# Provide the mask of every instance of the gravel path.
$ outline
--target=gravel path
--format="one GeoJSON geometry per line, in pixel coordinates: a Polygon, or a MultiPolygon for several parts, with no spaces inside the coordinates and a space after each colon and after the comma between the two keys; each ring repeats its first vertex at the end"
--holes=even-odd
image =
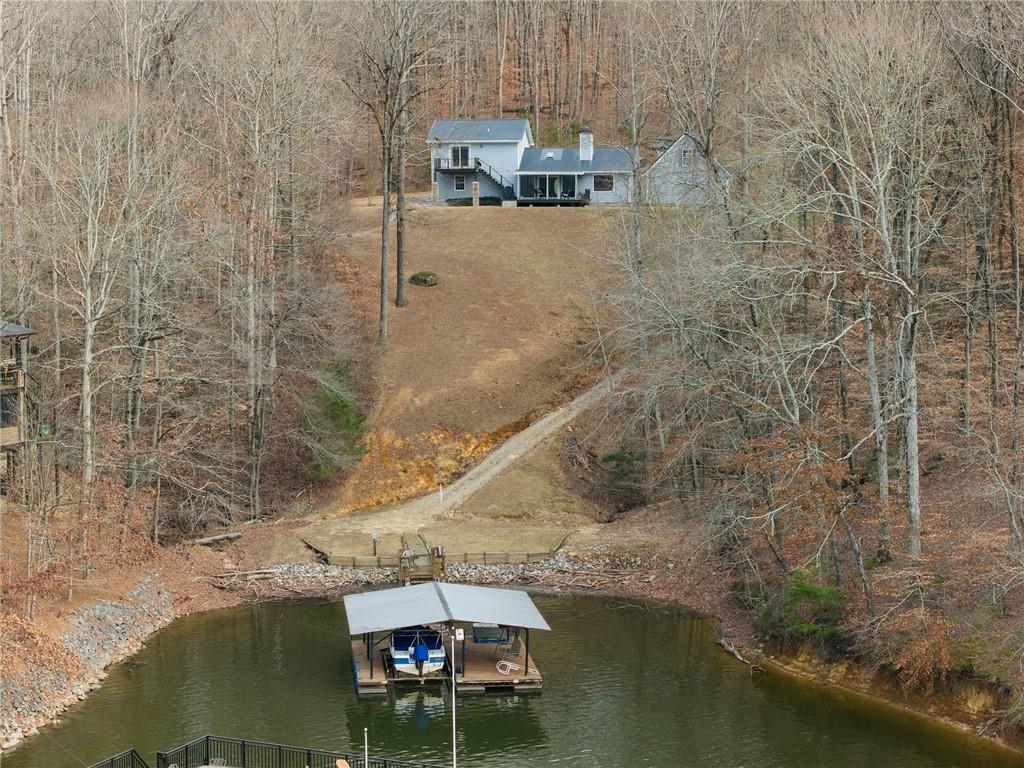
{"type": "Polygon", "coordinates": [[[615,377],[608,377],[600,381],[568,403],[536,421],[498,446],[449,487],[443,489],[443,500],[440,493],[433,493],[400,503],[365,509],[340,517],[313,524],[303,530],[302,538],[316,548],[316,539],[325,532],[329,536],[332,528],[359,529],[362,523],[372,521],[367,530],[396,533],[419,529],[455,510],[513,465],[519,458],[529,453],[611,392],[615,377]]]}

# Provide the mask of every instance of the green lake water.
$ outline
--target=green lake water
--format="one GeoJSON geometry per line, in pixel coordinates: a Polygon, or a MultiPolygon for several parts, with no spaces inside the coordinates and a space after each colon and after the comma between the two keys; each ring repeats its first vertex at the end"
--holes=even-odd
{"type": "MultiPolygon", "coordinates": [[[[535,599],[554,631],[531,633],[531,653],[545,677],[543,693],[463,696],[458,699],[459,765],[468,768],[533,768],[538,766],[744,768],[965,768],[1024,765],[1024,760],[986,743],[849,694],[776,675],[752,675],[714,645],[714,625],[673,609],[616,599],[579,596],[539,596],[535,599]]],[[[365,726],[369,728],[371,753],[450,765],[450,700],[437,684],[392,697],[356,697],[352,687],[350,646],[341,601],[304,601],[260,603],[188,617],[159,632],[137,656],[113,668],[101,689],[67,712],[61,724],[45,729],[1,760],[3,768],[52,768],[82,766],[133,745],[153,767],[153,754],[207,733],[311,747],[360,750],[365,726]]]]}

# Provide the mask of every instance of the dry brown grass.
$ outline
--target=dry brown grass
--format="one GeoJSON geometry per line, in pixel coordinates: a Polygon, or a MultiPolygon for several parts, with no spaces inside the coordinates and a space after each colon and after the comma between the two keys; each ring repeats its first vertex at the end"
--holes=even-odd
{"type": "MultiPolygon", "coordinates": [[[[434,287],[408,286],[408,307],[391,309],[390,341],[381,353],[375,380],[375,404],[366,424],[368,451],[332,508],[337,513],[418,495],[450,481],[499,441],[569,398],[587,376],[580,347],[587,341],[588,284],[604,267],[592,254],[603,252],[617,216],[615,209],[528,209],[423,207],[413,209],[408,230],[408,274],[425,269],[438,273],[441,283],[434,287]]],[[[340,247],[361,273],[360,302],[371,303],[377,291],[376,269],[379,258],[378,206],[354,203],[348,214],[354,232],[343,234],[340,247]]]]}

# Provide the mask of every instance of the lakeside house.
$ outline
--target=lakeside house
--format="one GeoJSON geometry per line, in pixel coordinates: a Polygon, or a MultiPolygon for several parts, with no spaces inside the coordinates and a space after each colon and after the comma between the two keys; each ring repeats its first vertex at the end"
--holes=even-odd
{"type": "MultiPolygon", "coordinates": [[[[574,147],[535,147],[529,120],[523,119],[495,119],[491,120],[435,120],[427,136],[431,154],[433,198],[440,203],[467,203],[475,199],[498,201],[506,205],[585,205],[593,203],[626,203],[633,199],[633,164],[636,148],[617,146],[595,146],[592,132],[586,128],[580,129],[578,145],[574,147]]],[[[662,204],[699,205],[707,202],[712,194],[707,183],[707,163],[700,158],[697,146],[691,137],[684,135],[670,144],[643,173],[651,201],[662,204]]],[[[728,182],[728,173],[719,167],[719,182],[728,182]]]]}
{"type": "Polygon", "coordinates": [[[435,120],[427,136],[427,142],[431,149],[432,179],[435,198],[443,202],[459,199],[471,199],[474,181],[478,184],[480,197],[495,197],[501,200],[514,200],[518,195],[519,189],[516,175],[525,151],[534,144],[529,121],[524,119],[500,119],[496,120],[435,120]]]}

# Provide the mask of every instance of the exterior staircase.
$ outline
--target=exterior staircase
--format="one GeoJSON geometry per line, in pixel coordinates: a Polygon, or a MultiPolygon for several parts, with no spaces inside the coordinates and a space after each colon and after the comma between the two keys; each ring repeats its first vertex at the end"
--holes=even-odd
{"type": "Polygon", "coordinates": [[[502,196],[503,200],[511,200],[515,199],[515,188],[513,183],[507,179],[499,172],[490,165],[479,158],[475,159],[476,169],[490,177],[499,187],[502,191],[502,196]]]}

